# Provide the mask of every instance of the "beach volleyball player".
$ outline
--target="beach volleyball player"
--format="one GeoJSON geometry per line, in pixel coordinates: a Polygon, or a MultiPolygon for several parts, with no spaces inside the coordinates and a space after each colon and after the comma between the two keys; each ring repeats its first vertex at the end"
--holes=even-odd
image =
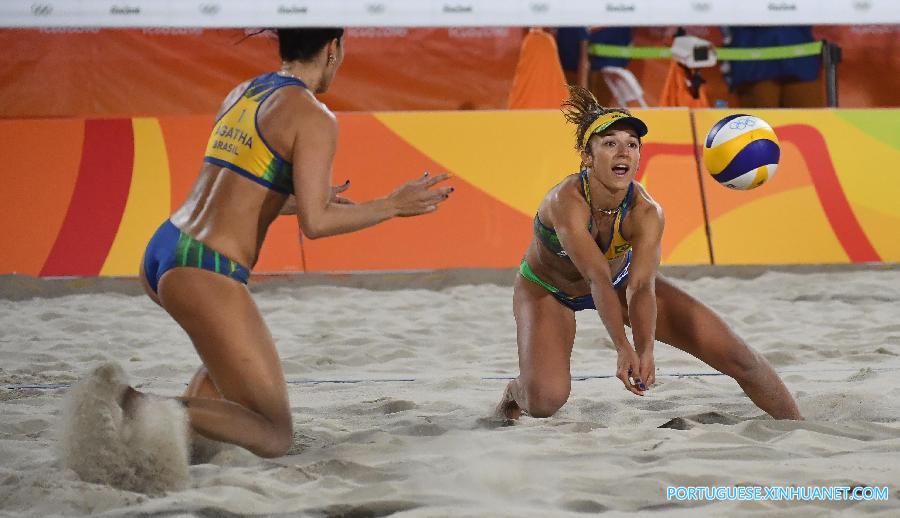
{"type": "MultiPolygon", "coordinates": [[[[343,29],[315,29],[278,29],[277,34],[283,68],[240,84],[227,96],[217,117],[198,178],[186,202],[160,226],[148,244],[141,266],[141,278],[149,296],[163,307],[188,334],[203,362],[182,399],[191,430],[207,438],[239,445],[262,457],[282,456],[292,444],[292,421],[284,377],[273,339],[246,286],[268,228],[279,214],[296,212],[302,232],[311,239],[360,230],[397,216],[413,216],[432,212],[448,197],[453,188],[435,186],[447,176],[426,174],[400,186],[385,198],[354,205],[337,195],[348,186],[330,187],[338,131],[334,114],[313,96],[327,90],[343,60],[343,29]]],[[[121,398],[125,411],[142,397],[130,387],[121,398]]]]}
{"type": "Polygon", "coordinates": [[[516,322],[520,375],[508,384],[497,410],[499,415],[516,419],[523,412],[535,417],[550,417],[564,405],[570,394],[570,359],[576,331],[575,311],[596,309],[618,353],[616,374],[628,391],[640,396],[655,383],[654,339],[679,348],[734,379],[757,406],[777,419],[802,419],[795,401],[768,361],[742,341],[710,308],[672,284],[658,272],[664,223],[663,210],[634,178],[641,156],[641,139],[648,131],[645,123],[621,109],[603,109],[589,91],[573,86],[562,110],[567,120],[576,126],[576,149],[581,153],[581,171],[567,177],[546,194],[534,218],[534,238],[527,249],[514,284],[513,310],[516,322]],[[630,342],[623,328],[631,326],[634,344],[630,342]]]}

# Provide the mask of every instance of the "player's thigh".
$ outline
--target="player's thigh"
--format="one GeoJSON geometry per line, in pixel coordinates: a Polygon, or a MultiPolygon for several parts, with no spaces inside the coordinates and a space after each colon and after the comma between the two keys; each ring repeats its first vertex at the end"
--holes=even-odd
{"type": "Polygon", "coordinates": [[[282,368],[272,337],[246,286],[218,273],[192,268],[177,268],[167,271],[159,283],[159,295],[163,306],[187,332],[199,354],[214,386],[223,397],[271,418],[289,419],[289,408],[282,368]]]}
{"type": "Polygon", "coordinates": [[[553,296],[543,288],[528,280],[518,276],[514,285],[514,297],[513,306],[517,329],[517,337],[520,371],[520,378],[527,383],[540,381],[570,386],[570,361],[576,326],[574,312],[560,304],[553,296]]]}

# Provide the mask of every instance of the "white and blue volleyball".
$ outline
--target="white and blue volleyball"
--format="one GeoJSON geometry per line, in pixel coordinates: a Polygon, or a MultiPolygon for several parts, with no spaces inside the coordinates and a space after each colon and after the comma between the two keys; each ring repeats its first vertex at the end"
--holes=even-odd
{"type": "Polygon", "coordinates": [[[732,189],[743,190],[753,189],[761,185],[774,176],[780,157],[779,141],[772,127],[763,120],[752,115],[736,114],[723,118],[713,126],[706,137],[703,153],[704,163],[708,171],[717,182],[732,189]]]}

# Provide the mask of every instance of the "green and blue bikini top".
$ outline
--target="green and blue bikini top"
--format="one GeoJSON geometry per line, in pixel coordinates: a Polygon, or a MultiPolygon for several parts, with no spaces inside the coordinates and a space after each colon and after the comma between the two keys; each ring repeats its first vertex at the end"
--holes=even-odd
{"type": "MultiPolygon", "coordinates": [[[[620,205],[619,210],[611,226],[611,237],[605,247],[601,242],[597,245],[609,261],[626,254],[631,248],[631,244],[621,235],[621,225],[632,202],[634,187],[633,181],[629,186],[626,195],[620,205]]],[[[555,230],[545,226],[540,220],[539,216],[536,212],[534,220],[534,234],[545,247],[559,257],[568,257],[559,240],[555,230]]],[[[587,171],[580,171],[582,193],[591,207],[591,199],[587,171]]],[[[593,216],[588,222],[588,231],[592,232],[593,216]]]]}

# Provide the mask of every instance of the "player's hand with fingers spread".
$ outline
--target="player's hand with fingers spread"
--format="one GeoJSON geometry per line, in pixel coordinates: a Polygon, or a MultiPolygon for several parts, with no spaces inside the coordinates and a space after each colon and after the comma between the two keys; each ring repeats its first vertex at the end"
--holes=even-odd
{"type": "Polygon", "coordinates": [[[635,394],[643,396],[643,389],[639,387],[644,383],[639,375],[640,361],[638,356],[634,349],[629,346],[618,350],[617,368],[616,377],[622,381],[626,389],[635,394]]]}
{"type": "Polygon", "coordinates": [[[430,177],[427,171],[422,177],[405,183],[391,193],[388,198],[395,208],[397,216],[406,217],[424,214],[435,211],[439,204],[448,199],[449,195],[454,191],[453,187],[432,188],[437,184],[448,179],[450,175],[446,173],[430,177]]]}

